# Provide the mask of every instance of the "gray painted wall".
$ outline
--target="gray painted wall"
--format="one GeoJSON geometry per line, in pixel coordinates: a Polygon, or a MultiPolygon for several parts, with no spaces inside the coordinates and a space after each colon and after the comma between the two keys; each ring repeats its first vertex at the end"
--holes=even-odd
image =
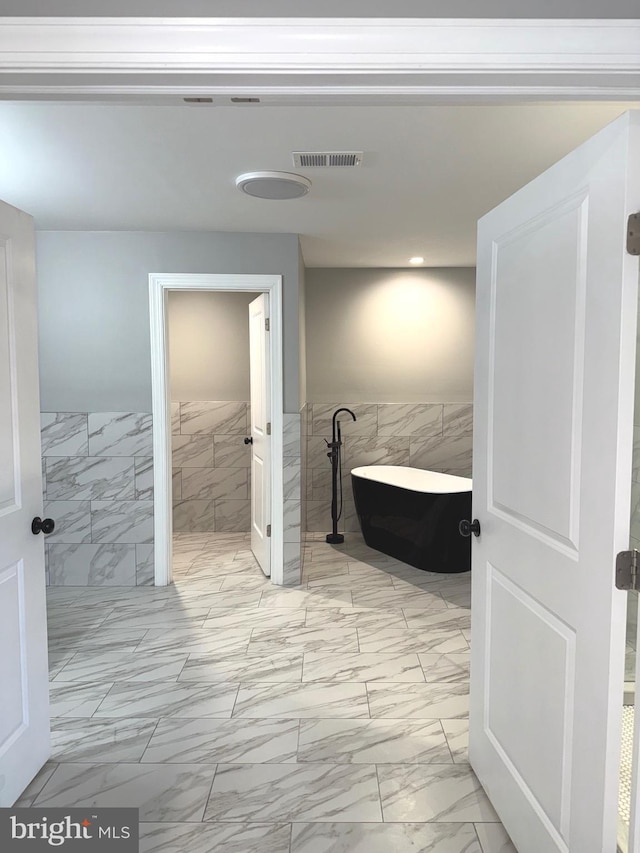
{"type": "Polygon", "coordinates": [[[247,401],[250,395],[249,334],[248,304],[259,294],[224,292],[173,291],[169,293],[168,306],[171,399],[176,402],[187,401],[247,401]]]}
{"type": "Polygon", "coordinates": [[[33,16],[101,16],[107,14],[114,16],[160,16],[165,17],[188,16],[329,17],[360,17],[523,18],[640,18],[637,0],[534,0],[484,0],[481,4],[476,0],[398,0],[392,5],[387,2],[368,0],[326,0],[321,4],[307,0],[270,0],[267,9],[263,0],[183,0],[178,4],[173,0],[112,0],[107,4],[101,0],[3,0],[2,15],[33,16]]]}
{"type": "Polygon", "coordinates": [[[299,343],[299,404],[301,411],[305,404],[307,399],[307,375],[306,352],[306,273],[303,256],[300,248],[299,253],[299,261],[298,278],[299,288],[298,292],[299,308],[299,332],[300,336],[299,343]]]}
{"type": "Polygon", "coordinates": [[[251,234],[194,232],[38,232],[36,241],[38,274],[41,411],[75,412],[98,411],[151,411],[151,396],[148,273],[231,273],[284,275],[284,411],[299,412],[299,365],[298,236],[290,234],[251,234]]]}
{"type": "Polygon", "coordinates": [[[475,270],[468,268],[442,269],[307,269],[306,274],[306,322],[307,400],[311,402],[330,402],[339,401],[388,403],[431,402],[467,402],[473,399],[473,371],[475,292],[475,270]]]}

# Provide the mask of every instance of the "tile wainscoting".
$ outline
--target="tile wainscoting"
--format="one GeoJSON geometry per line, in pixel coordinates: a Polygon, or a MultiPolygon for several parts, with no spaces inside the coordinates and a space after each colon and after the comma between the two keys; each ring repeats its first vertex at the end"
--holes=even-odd
{"type": "Polygon", "coordinates": [[[308,448],[308,436],[310,432],[311,404],[305,403],[301,409],[299,418],[300,436],[301,480],[301,495],[300,515],[302,530],[301,537],[302,541],[301,550],[301,571],[304,572],[305,566],[305,562],[308,552],[305,546],[305,534],[308,530],[307,523],[307,514],[309,487],[308,448]]]}
{"type": "MultiPolygon", "coordinates": [[[[173,523],[175,533],[215,532],[230,533],[250,531],[250,474],[251,452],[243,440],[250,432],[250,403],[241,401],[189,401],[172,404],[173,490],[173,523]]],[[[298,583],[301,569],[301,420],[300,415],[284,413],[283,418],[284,546],[284,584],[298,583]]]]}
{"type": "Polygon", "coordinates": [[[343,438],[343,474],[342,478],[344,509],[339,528],[346,531],[358,531],[359,527],[352,496],[350,469],[364,465],[402,465],[471,477],[472,456],[473,405],[469,403],[390,404],[344,403],[309,403],[302,411],[302,424],[306,434],[305,451],[305,478],[306,530],[312,532],[331,530],[330,504],[331,500],[331,469],[325,439],[331,440],[331,414],[342,405],[353,410],[357,418],[355,424],[348,416],[340,418],[343,438]]]}
{"type": "MultiPolygon", "coordinates": [[[[41,414],[44,515],[56,519],[56,529],[45,542],[47,581],[51,586],[118,586],[153,585],[154,575],[152,416],[148,413],[53,413],[41,414]]],[[[186,460],[224,462],[218,466],[180,464],[180,500],[213,504],[210,516],[217,532],[237,532],[242,521],[241,532],[249,529],[249,453],[242,440],[246,432],[248,403],[235,404],[236,414],[227,408],[225,417],[217,409],[216,432],[208,434],[196,431],[208,429],[215,415],[188,406],[181,414],[182,433],[172,436],[206,439],[199,451],[192,441],[174,443],[174,459],[186,460]]],[[[299,414],[283,415],[284,438],[283,471],[284,483],[284,584],[298,584],[301,567],[301,418],[299,414]]]]}
{"type": "Polygon", "coordinates": [[[187,401],[172,403],[173,515],[174,533],[210,532],[248,532],[250,528],[250,448],[244,444],[244,439],[249,433],[249,403],[242,401],[187,401]]]}
{"type": "Polygon", "coordinates": [[[285,413],[283,417],[283,554],[284,563],[283,582],[286,585],[294,585],[299,583],[302,569],[302,539],[301,535],[302,489],[302,456],[301,414],[285,413]]]}
{"type": "Polygon", "coordinates": [[[55,586],[149,585],[154,583],[153,546],[153,489],[152,416],[148,413],[71,413],[55,412],[41,414],[44,515],[56,520],[56,530],[46,538],[45,551],[48,584],[55,586]]]}

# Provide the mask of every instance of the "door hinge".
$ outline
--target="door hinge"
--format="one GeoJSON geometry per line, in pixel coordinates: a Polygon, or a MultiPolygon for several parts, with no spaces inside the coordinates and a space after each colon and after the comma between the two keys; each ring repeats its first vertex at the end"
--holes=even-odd
{"type": "Polygon", "coordinates": [[[616,587],[621,590],[632,590],[639,591],[640,587],[638,571],[640,552],[636,549],[632,550],[619,552],[616,559],[616,587]]]}
{"type": "Polygon", "coordinates": [[[271,537],[271,524],[268,524],[266,528],[266,535],[267,537],[271,537]]]}
{"type": "Polygon", "coordinates": [[[271,422],[267,422],[266,427],[266,433],[267,435],[271,435],[271,422]]]}
{"type": "Polygon", "coordinates": [[[265,329],[266,331],[270,331],[270,320],[269,318],[265,318],[265,329]]]}
{"type": "Polygon", "coordinates": [[[627,243],[626,247],[629,254],[636,256],[640,255],[640,213],[632,214],[628,217],[627,239],[627,243]]]}

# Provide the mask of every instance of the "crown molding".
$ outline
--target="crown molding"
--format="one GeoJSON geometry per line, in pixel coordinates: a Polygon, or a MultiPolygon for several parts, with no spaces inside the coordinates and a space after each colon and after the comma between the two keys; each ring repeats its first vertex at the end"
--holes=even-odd
{"type": "Polygon", "coordinates": [[[393,88],[397,93],[458,88],[464,92],[478,85],[509,91],[514,86],[532,93],[556,89],[576,94],[585,86],[613,97],[637,97],[640,90],[640,20],[317,19],[279,18],[218,19],[88,18],[4,18],[0,18],[0,91],[29,94],[48,93],[154,93],[197,87],[226,91],[259,83],[270,90],[342,93],[393,88]]]}

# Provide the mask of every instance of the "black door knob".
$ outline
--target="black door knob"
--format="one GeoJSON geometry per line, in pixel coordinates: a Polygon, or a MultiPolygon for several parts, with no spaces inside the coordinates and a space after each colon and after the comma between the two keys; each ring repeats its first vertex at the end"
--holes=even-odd
{"type": "Polygon", "coordinates": [[[244,443],[245,445],[249,445],[253,443],[253,437],[245,437],[244,439],[244,443]]]}
{"type": "Polygon", "coordinates": [[[53,519],[49,518],[42,519],[39,517],[35,517],[32,522],[31,529],[33,534],[36,535],[40,533],[51,534],[55,528],[55,523],[53,519]]]}
{"type": "Polygon", "coordinates": [[[459,531],[462,536],[468,537],[473,533],[477,537],[479,537],[481,532],[480,523],[478,519],[474,519],[472,523],[468,520],[464,520],[460,521],[459,526],[459,531]]]}

